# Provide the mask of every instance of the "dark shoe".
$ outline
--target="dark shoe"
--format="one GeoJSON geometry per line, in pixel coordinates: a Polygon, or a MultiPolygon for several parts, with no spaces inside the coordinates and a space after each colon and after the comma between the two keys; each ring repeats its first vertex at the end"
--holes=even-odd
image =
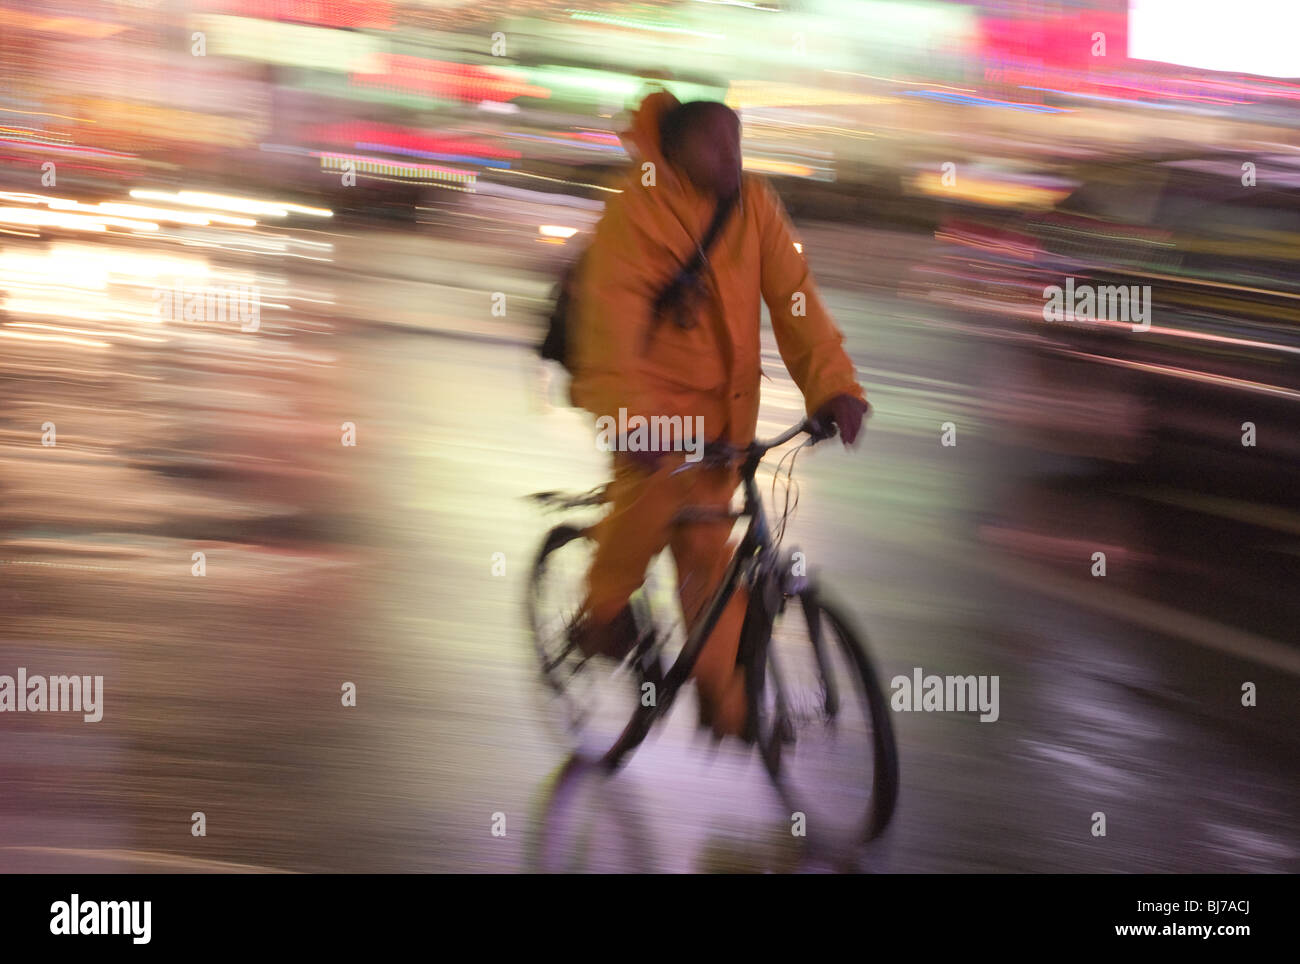
{"type": "Polygon", "coordinates": [[[594,626],[584,617],[570,628],[570,639],[587,658],[598,656],[622,662],[637,644],[640,635],[631,608],[626,606],[608,625],[594,626]]]}
{"type": "Polygon", "coordinates": [[[750,707],[747,711],[744,728],[739,737],[745,744],[750,745],[756,744],[758,740],[758,735],[756,719],[756,715],[750,707]]]}
{"type": "Polygon", "coordinates": [[[780,769],[782,757],[782,741],[774,739],[764,744],[758,743],[759,752],[770,773],[777,773],[780,769]]]}
{"type": "Polygon", "coordinates": [[[713,708],[706,700],[697,687],[696,691],[698,712],[697,724],[697,728],[703,730],[707,729],[712,731],[715,713],[713,708]]]}

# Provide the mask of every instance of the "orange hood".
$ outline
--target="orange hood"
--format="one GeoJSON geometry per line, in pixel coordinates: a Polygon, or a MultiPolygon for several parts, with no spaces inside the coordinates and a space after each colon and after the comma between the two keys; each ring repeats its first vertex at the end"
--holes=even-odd
{"type": "Polygon", "coordinates": [[[632,115],[630,128],[620,133],[626,147],[629,141],[633,147],[628,150],[640,161],[653,161],[657,166],[666,166],[660,138],[660,123],[664,115],[681,104],[673,94],[665,90],[659,90],[646,96],[632,115]]]}
{"type": "Polygon", "coordinates": [[[664,246],[662,257],[672,264],[671,250],[686,244],[685,250],[689,252],[693,239],[701,234],[714,209],[714,202],[704,196],[683,176],[679,175],[664,156],[660,135],[660,123],[665,114],[680,105],[678,98],[666,90],[657,90],[647,95],[632,113],[630,127],[620,132],[620,137],[634,164],[622,185],[622,200],[634,221],[664,246]],[[654,165],[655,188],[648,190],[643,180],[645,173],[642,166],[648,161],[654,165]]]}

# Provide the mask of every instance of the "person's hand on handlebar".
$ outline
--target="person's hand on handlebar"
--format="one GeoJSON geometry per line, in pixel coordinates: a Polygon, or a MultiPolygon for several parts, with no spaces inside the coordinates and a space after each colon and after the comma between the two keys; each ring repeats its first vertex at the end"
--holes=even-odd
{"type": "Polygon", "coordinates": [[[868,403],[852,395],[842,394],[834,397],[827,402],[817,411],[814,418],[827,433],[827,438],[837,429],[845,447],[851,447],[855,442],[860,432],[864,416],[871,410],[868,403]]]}

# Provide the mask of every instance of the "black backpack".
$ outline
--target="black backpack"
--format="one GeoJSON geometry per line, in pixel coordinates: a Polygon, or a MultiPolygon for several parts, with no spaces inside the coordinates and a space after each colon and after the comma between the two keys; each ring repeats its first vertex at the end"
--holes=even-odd
{"type": "MultiPolygon", "coordinates": [[[[681,327],[690,327],[694,322],[688,308],[701,287],[701,274],[707,263],[707,255],[720,233],[738,198],[734,196],[721,202],[704,236],[689,260],[664,287],[653,301],[652,308],[655,326],[668,315],[681,327]]],[[[574,373],[569,343],[570,320],[576,307],[576,283],[586,252],[585,251],[565,268],[553,291],[553,306],[548,318],[546,334],[536,350],[542,359],[559,362],[570,374],[574,373]]]]}
{"type": "Polygon", "coordinates": [[[553,291],[553,305],[548,320],[545,337],[537,349],[542,359],[558,362],[572,375],[573,369],[569,356],[568,343],[569,316],[574,303],[576,279],[586,251],[567,265],[553,291]]]}

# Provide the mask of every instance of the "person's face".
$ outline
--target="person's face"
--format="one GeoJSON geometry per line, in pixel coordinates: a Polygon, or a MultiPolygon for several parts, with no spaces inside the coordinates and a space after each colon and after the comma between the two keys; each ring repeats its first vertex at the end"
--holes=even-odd
{"type": "Polygon", "coordinates": [[[738,119],[732,113],[719,110],[704,117],[686,133],[674,160],[694,185],[701,191],[719,197],[727,197],[739,190],[741,167],[740,130],[738,119]]]}

